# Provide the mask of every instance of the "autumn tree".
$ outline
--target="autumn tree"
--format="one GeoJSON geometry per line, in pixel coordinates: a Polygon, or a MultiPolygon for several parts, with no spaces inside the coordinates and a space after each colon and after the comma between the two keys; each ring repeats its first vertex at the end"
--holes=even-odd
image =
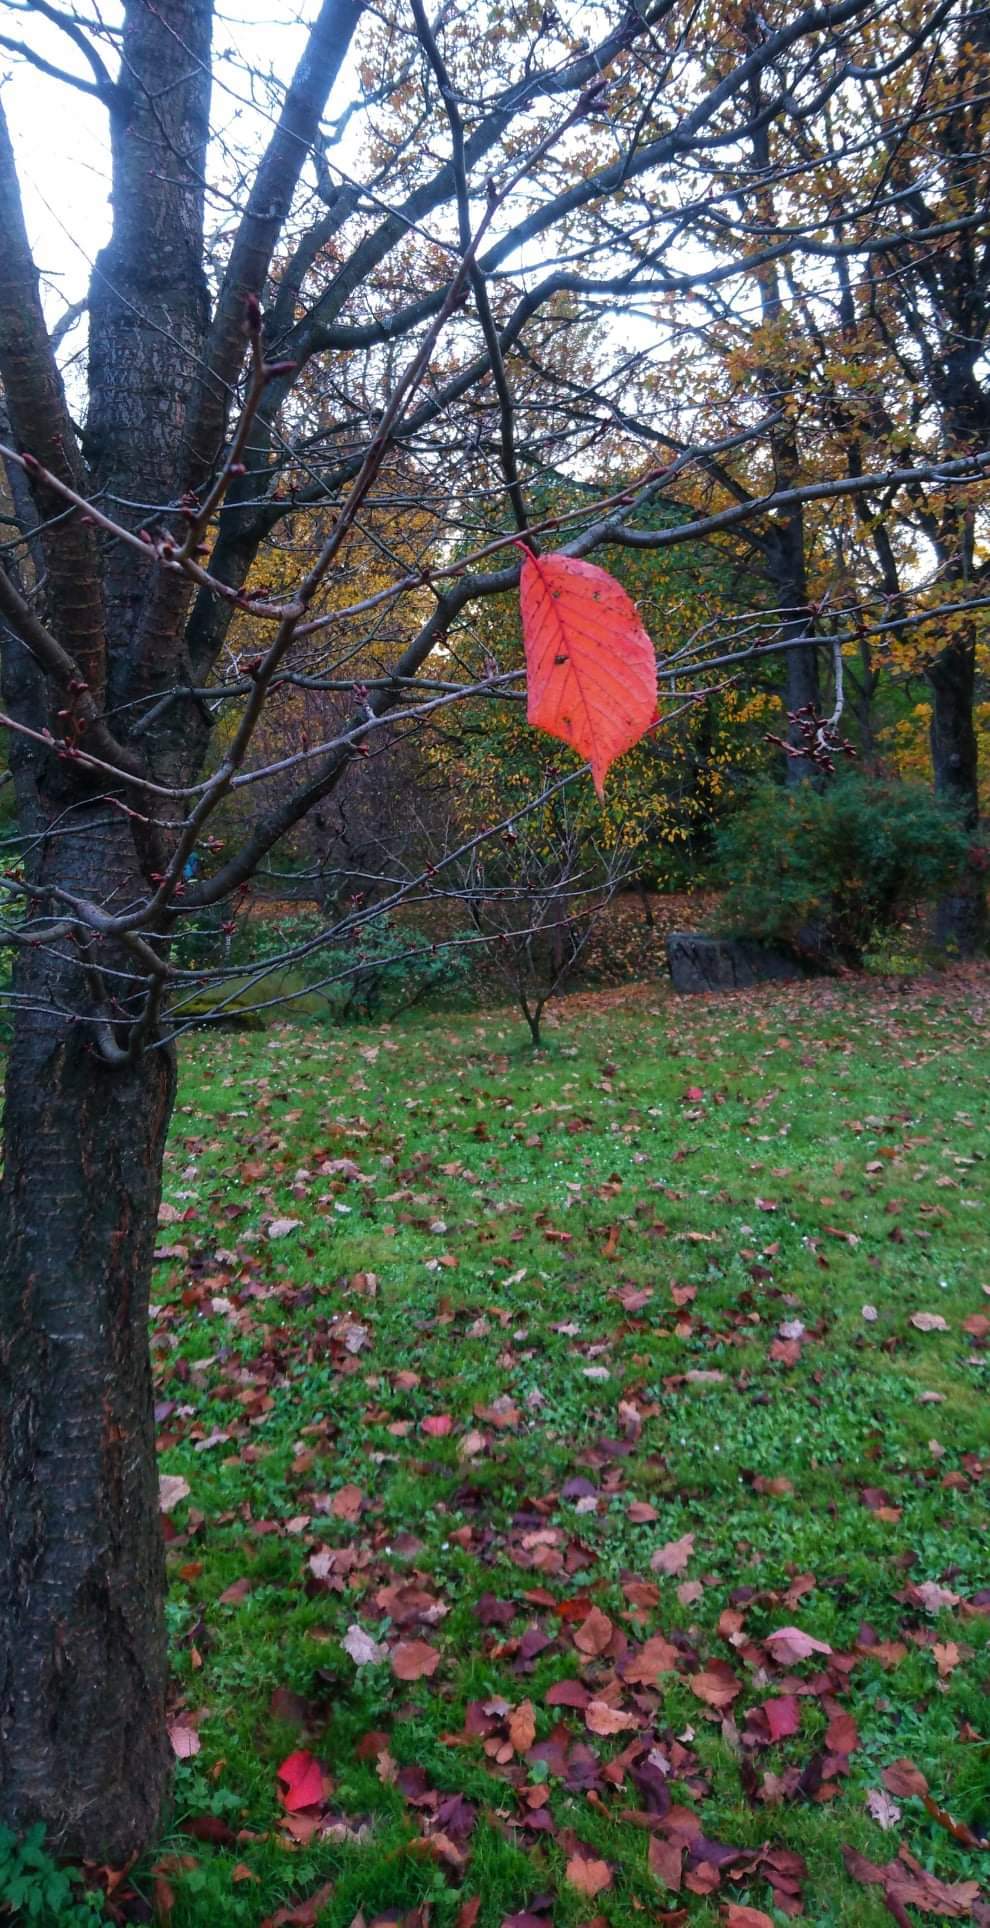
{"type": "MultiPolygon", "coordinates": [[[[18,86],[52,89],[71,88],[101,115],[111,180],[111,231],[88,284],[86,361],[65,378],[41,294],[7,124],[0,121],[0,370],[9,429],[4,452],[16,527],[0,570],[4,709],[19,828],[4,875],[5,941],[16,949],[0,1222],[3,1275],[0,1411],[0,1817],[17,1829],[42,1820],[57,1852],[118,1864],[153,1837],[167,1806],[163,1582],[147,1335],[148,1285],[182,1006],[191,985],[170,947],[189,919],[212,905],[227,906],[389,730],[426,721],[478,689],[458,668],[458,637],[479,599],[512,593],[520,575],[516,542],[575,555],[676,544],[853,487],[847,476],[722,497],[721,458],[759,433],[766,397],[741,396],[734,421],[682,418],[675,435],[637,414],[635,330],[646,328],[653,369],[670,344],[658,303],[694,271],[677,258],[686,209],[718,159],[749,154],[756,127],[807,117],[871,59],[878,17],[895,50],[918,32],[872,0],[763,10],[758,35],[681,0],[607,1],[592,45],[587,8],[511,5],[479,36],[477,9],[455,4],[434,24],[416,0],[367,9],[353,0],[310,0],[293,74],[256,70],[215,49],[211,0],[126,0],[112,21],[94,1],[29,0],[5,9],[2,42],[18,86]],[[529,490],[548,465],[578,467],[603,431],[622,439],[615,482],[560,521],[533,516],[529,490]],[[356,542],[379,541],[398,486],[447,520],[445,542],[425,556],[394,545],[373,585],[346,575],[356,542]],[[281,690],[330,683],[350,704],[328,736],[259,753],[259,723],[281,690]],[[563,296],[576,319],[608,316],[613,347],[577,393],[549,352],[563,296]],[[655,504],[695,471],[714,489],[711,508],[669,528],[649,525],[655,504]],[[215,865],[191,881],[187,863],[231,798],[252,800],[215,865]],[[266,543],[312,508],[321,522],[284,577],[259,562],[266,543]],[[498,504],[500,532],[479,542],[455,509],[469,497],[498,504]],[[390,639],[370,679],[352,668],[373,646],[385,610],[390,639]]],[[[901,465],[947,492],[979,481],[987,458],[957,441],[945,459],[901,465]]],[[[678,666],[693,683],[728,652],[711,635],[678,666]]],[[[516,672],[483,686],[519,689],[516,672]]]]}

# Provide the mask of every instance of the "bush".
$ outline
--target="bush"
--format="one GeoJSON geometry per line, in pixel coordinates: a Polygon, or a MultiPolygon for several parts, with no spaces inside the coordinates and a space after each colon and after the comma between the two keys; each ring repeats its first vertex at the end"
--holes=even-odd
{"type": "Polygon", "coordinates": [[[719,880],[726,891],[718,913],[720,928],[830,963],[859,966],[867,949],[883,934],[895,928],[917,901],[932,898],[952,883],[966,865],[970,841],[955,816],[924,787],[845,774],[820,790],[807,783],[791,789],[761,784],[746,806],[718,830],[716,839],[719,880]]]}
{"type": "Polygon", "coordinates": [[[384,916],[370,921],[352,945],[336,944],[313,952],[303,967],[306,980],[326,999],[335,1022],[392,1018],[431,997],[457,991],[465,986],[473,969],[474,949],[458,945],[459,932],[445,942],[434,943],[413,928],[400,928],[384,916]],[[329,976],[336,981],[322,983],[329,976]]]}

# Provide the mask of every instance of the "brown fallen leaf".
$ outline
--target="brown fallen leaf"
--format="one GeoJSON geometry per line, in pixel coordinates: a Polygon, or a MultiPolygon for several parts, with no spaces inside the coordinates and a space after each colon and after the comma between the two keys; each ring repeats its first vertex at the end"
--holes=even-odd
{"type": "Polygon", "coordinates": [[[611,1869],[605,1861],[574,1855],[566,1864],[565,1875],[566,1881],[585,1897],[591,1899],[611,1887],[613,1878],[611,1869]]]}
{"type": "Polygon", "coordinates": [[[726,1928],[774,1928],[774,1924],[770,1916],[763,1911],[741,1904],[729,1902],[723,1905],[723,1921],[726,1928]]]}
{"type": "Polygon", "coordinates": [[[590,1732],[602,1737],[607,1737],[624,1731],[638,1729],[639,1722],[636,1716],[623,1712],[600,1699],[592,1699],[585,1710],[585,1723],[590,1732]]]}
{"type": "Polygon", "coordinates": [[[353,1522],[359,1518],[364,1502],[364,1496],[360,1488],[352,1484],[341,1486],[332,1496],[329,1507],[330,1514],[336,1518],[353,1522]]]}
{"type": "Polygon", "coordinates": [[[688,1677],[687,1684],[696,1697],[709,1706],[719,1709],[729,1705],[742,1691],[742,1685],[725,1662],[713,1661],[708,1669],[688,1677]]]}
{"type": "Polygon", "coordinates": [[[826,1730],[825,1744],[829,1751],[836,1754],[847,1755],[853,1752],[859,1745],[859,1736],[856,1721],[850,1713],[842,1711],[832,1717],[826,1730]]]}
{"type": "Polygon", "coordinates": [[[614,1630],[612,1621],[599,1609],[593,1606],[587,1616],[574,1633],[574,1644],[581,1652],[590,1657],[598,1657],[606,1651],[612,1639],[614,1630]]]}
{"type": "Polygon", "coordinates": [[[678,1650],[661,1635],[654,1635],[649,1638],[642,1647],[620,1670],[626,1682],[633,1684],[653,1685],[661,1674],[677,1671],[678,1650]]]}
{"type": "Polygon", "coordinates": [[[648,1848],[648,1866],[651,1874],[664,1886],[672,1892],[679,1893],[681,1886],[684,1848],[676,1842],[657,1835],[651,1835],[648,1848]]]}
{"type": "Polygon", "coordinates": [[[684,1572],[693,1554],[695,1537],[693,1533],[689,1533],[658,1548],[651,1557],[650,1564],[651,1570],[671,1576],[684,1572]]]}
{"type": "Polygon", "coordinates": [[[940,1314],[920,1311],[911,1316],[910,1322],[913,1327],[923,1332],[944,1331],[949,1330],[947,1320],[940,1314]]]}
{"type": "Polygon", "coordinates": [[[523,1756],[534,1744],[536,1733],[535,1712],[531,1701],[525,1700],[509,1714],[507,1722],[509,1738],[516,1753],[523,1756]]]}
{"type": "Polygon", "coordinates": [[[332,1883],[326,1882],[307,1899],[296,1904],[282,1907],[260,1924],[260,1928],[315,1928],[320,1914],[326,1906],[332,1894],[332,1883]]]}
{"type": "Polygon", "coordinates": [[[398,1643],[391,1653],[391,1664],[394,1675],[402,1681],[411,1682],[430,1677],[436,1672],[440,1659],[439,1652],[424,1642],[413,1640],[398,1643]]]}
{"type": "Polygon", "coordinates": [[[928,1791],[928,1782],[922,1772],[907,1758],[900,1758],[884,1770],[881,1777],[885,1787],[891,1794],[902,1797],[915,1796],[923,1797],[928,1791]]]}

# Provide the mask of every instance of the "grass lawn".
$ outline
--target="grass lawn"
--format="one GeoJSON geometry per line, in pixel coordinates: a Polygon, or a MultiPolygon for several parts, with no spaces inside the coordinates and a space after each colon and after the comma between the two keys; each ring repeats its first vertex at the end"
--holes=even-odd
{"type": "Polygon", "coordinates": [[[281,1923],[448,1928],[811,1921],[826,1928],[950,1917],[990,1921],[975,1886],[989,1867],[974,1839],[990,1832],[987,1335],[990,1330],[988,977],[958,979],[777,988],[757,997],[675,1002],[661,985],[571,999],[535,1058],[513,1014],[434,1018],[345,1032],[278,1024],[261,1035],[201,1035],[186,1044],[167,1173],[153,1311],[162,1470],[168,1480],[177,1829],[138,1883],[174,1928],[281,1923]]]}

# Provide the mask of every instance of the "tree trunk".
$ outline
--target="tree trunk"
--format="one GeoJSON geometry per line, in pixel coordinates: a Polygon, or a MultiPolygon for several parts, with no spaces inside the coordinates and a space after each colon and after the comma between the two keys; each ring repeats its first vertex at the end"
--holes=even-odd
{"type": "MultiPolygon", "coordinates": [[[[79,965],[56,955],[69,945],[56,942],[22,954],[15,987],[20,996],[6,1086],[5,1167],[0,1199],[0,1820],[18,1831],[42,1819],[54,1853],[119,1865],[156,1834],[169,1792],[169,1754],[165,1726],[164,1558],[159,1515],[148,1332],[149,1283],[166,1133],[175,1090],[172,1054],[151,1048],[113,1069],[96,1053],[94,1022],[61,1014],[82,1007],[79,965]]],[[[90,850],[129,834],[117,821],[102,838],[95,826],[90,850]]]]}
{"type": "MultiPolygon", "coordinates": [[[[979,824],[978,747],[973,717],[975,688],[975,645],[972,638],[961,638],[943,651],[929,666],[927,675],[933,696],[931,747],[936,793],[955,810],[966,828],[975,833],[979,824]]],[[[969,868],[954,891],[940,900],[936,908],[935,933],[938,946],[962,956],[974,955],[984,947],[987,937],[986,888],[984,873],[975,864],[969,868]]]]}

